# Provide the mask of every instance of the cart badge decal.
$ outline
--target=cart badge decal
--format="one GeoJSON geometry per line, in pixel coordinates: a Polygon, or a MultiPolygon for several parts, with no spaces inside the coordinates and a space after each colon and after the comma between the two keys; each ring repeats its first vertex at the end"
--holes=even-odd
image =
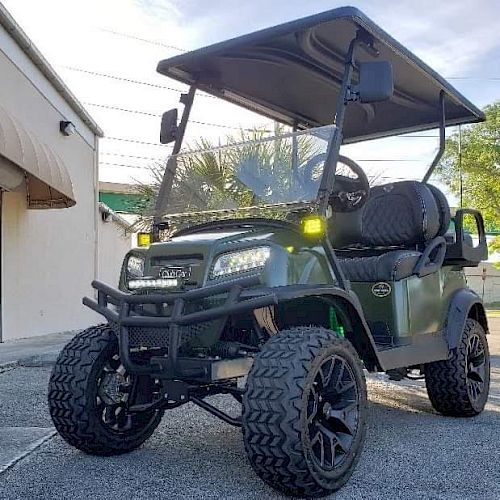
{"type": "Polygon", "coordinates": [[[177,267],[170,267],[162,268],[159,273],[159,278],[167,279],[172,278],[182,279],[186,279],[191,277],[192,268],[189,266],[182,266],[177,267]]]}
{"type": "Polygon", "coordinates": [[[387,296],[391,293],[392,289],[390,284],[385,282],[378,282],[373,285],[371,290],[372,290],[373,295],[377,296],[382,298],[387,296]]]}

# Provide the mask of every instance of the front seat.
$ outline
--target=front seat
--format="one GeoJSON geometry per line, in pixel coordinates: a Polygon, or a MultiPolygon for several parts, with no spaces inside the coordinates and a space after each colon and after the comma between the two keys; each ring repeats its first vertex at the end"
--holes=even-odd
{"type": "Polygon", "coordinates": [[[422,277],[438,270],[442,265],[446,250],[445,234],[450,220],[450,210],[445,197],[437,188],[415,181],[403,181],[372,187],[368,202],[357,212],[335,214],[330,225],[330,235],[341,265],[347,279],[354,282],[396,281],[415,275],[422,277]]]}

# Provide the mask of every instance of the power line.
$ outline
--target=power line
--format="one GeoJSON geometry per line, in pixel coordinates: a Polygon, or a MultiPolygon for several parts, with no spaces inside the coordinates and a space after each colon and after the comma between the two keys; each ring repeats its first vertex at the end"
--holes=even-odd
{"type": "MultiPolygon", "coordinates": [[[[163,157],[141,156],[134,155],[130,155],[114,152],[100,152],[100,155],[109,156],[113,156],[125,158],[129,158],[145,160],[159,161],[163,161],[167,158],[163,157]]],[[[371,159],[359,158],[354,161],[361,162],[381,162],[385,163],[390,162],[395,162],[399,163],[404,162],[427,162],[427,159],[371,159]]]]}
{"type": "Polygon", "coordinates": [[[400,138],[404,139],[409,138],[439,138],[439,136],[435,135],[396,135],[396,136],[381,138],[382,139],[400,138]]]}
{"type": "Polygon", "coordinates": [[[101,152],[98,154],[106,156],[113,156],[127,158],[139,159],[157,161],[164,161],[166,157],[152,157],[144,156],[128,155],[120,153],[112,152],[101,152]]]}
{"type": "Polygon", "coordinates": [[[117,111],[130,113],[143,115],[153,117],[160,117],[162,114],[148,112],[146,111],[123,108],[115,106],[95,103],[87,102],[83,102],[84,105],[96,107],[106,109],[117,111]]]}
{"type": "Polygon", "coordinates": [[[119,32],[109,29],[104,28],[100,28],[100,31],[127,38],[146,43],[172,49],[181,52],[187,52],[186,50],[178,47],[163,43],[157,40],[153,40],[140,37],[121,32],[119,32]]]}
{"type": "Polygon", "coordinates": [[[181,93],[184,91],[181,89],[171,87],[144,81],[110,74],[85,69],[71,66],[67,66],[63,65],[62,68],[72,71],[88,74],[93,76],[97,76],[125,82],[128,83],[147,86],[152,87],[174,91],[181,93]]]}
{"type": "Polygon", "coordinates": [[[161,147],[174,147],[171,145],[166,145],[158,143],[155,143],[144,141],[132,139],[119,137],[111,137],[105,136],[102,140],[106,140],[119,141],[147,145],[161,147]]]}
{"type": "MultiPolygon", "coordinates": [[[[116,141],[132,143],[144,145],[160,147],[164,148],[166,147],[170,148],[174,147],[170,144],[167,145],[139,140],[121,137],[106,136],[100,140],[102,141],[105,140],[112,141],[116,141]]],[[[391,160],[375,159],[371,160],[365,159],[361,160],[361,159],[357,161],[401,161],[399,160],[391,160]]],[[[437,136],[412,136],[418,138],[422,137],[429,138],[437,138],[437,136]]],[[[405,136],[393,136],[396,138],[406,138],[410,136],[403,137],[405,136]]],[[[426,161],[424,160],[403,160],[406,161],[426,161]]],[[[232,145],[227,145],[223,147],[229,147],[232,145]]],[[[251,128],[246,130],[252,130],[251,128]]]]}
{"type": "MultiPolygon", "coordinates": [[[[153,113],[145,111],[118,107],[116,106],[102,104],[87,102],[83,102],[84,105],[91,106],[106,109],[123,112],[143,115],[153,117],[161,117],[162,115],[158,113],[153,113]]],[[[190,123],[194,123],[199,125],[222,128],[228,129],[249,131],[249,132],[253,131],[259,127],[251,128],[245,128],[234,126],[227,125],[201,121],[195,120],[189,120],[190,123]]],[[[270,130],[262,130],[263,132],[270,133],[270,130]]]]}
{"type": "Polygon", "coordinates": [[[150,171],[151,167],[150,166],[132,165],[126,164],[122,164],[107,162],[99,162],[99,165],[103,165],[121,167],[127,168],[144,169],[149,169],[150,171]]]}
{"type": "MultiPolygon", "coordinates": [[[[151,169],[152,167],[148,165],[134,165],[118,163],[108,162],[99,162],[99,165],[103,165],[120,167],[140,169],[151,169]]],[[[137,156],[116,154],[116,156],[123,157],[127,157],[141,159],[147,159],[159,161],[165,161],[166,158],[141,157],[137,156]]],[[[401,180],[419,180],[417,179],[410,179],[406,177],[386,176],[378,176],[378,178],[386,179],[401,180]]],[[[384,160],[367,160],[357,159],[354,161],[384,161],[388,162],[405,161],[421,161],[419,160],[390,160],[392,159],[384,160]]],[[[106,154],[105,152],[100,154],[106,154]]],[[[108,153],[112,155],[114,153],[108,153]]]]}
{"type": "Polygon", "coordinates": [[[450,77],[445,77],[445,79],[450,80],[462,80],[491,81],[500,81],[500,77],[475,77],[457,76],[454,76],[450,77]]]}
{"type": "Polygon", "coordinates": [[[362,162],[399,162],[425,162],[429,160],[424,159],[356,159],[353,161],[362,162]]]}
{"type": "MultiPolygon", "coordinates": [[[[153,113],[141,110],[132,109],[103,104],[87,102],[83,102],[83,104],[90,106],[117,111],[143,115],[153,117],[161,117],[162,115],[158,113],[153,113]]],[[[194,123],[199,125],[216,127],[237,130],[242,130],[252,132],[256,130],[256,129],[261,130],[261,128],[257,126],[252,128],[244,128],[240,127],[195,120],[189,120],[190,123],[194,123]]],[[[396,138],[439,138],[435,135],[397,135],[396,138]]],[[[262,130],[262,132],[271,133],[271,130],[262,130]]]]}
{"type": "MultiPolygon", "coordinates": [[[[180,93],[186,92],[182,89],[181,89],[153,83],[141,80],[104,73],[71,66],[66,66],[64,65],[60,67],[68,70],[82,73],[87,74],[92,76],[96,76],[106,78],[131,84],[147,86],[149,87],[173,91],[180,93]]],[[[209,98],[216,99],[216,97],[205,93],[201,93],[198,90],[198,95],[209,98]]]]}

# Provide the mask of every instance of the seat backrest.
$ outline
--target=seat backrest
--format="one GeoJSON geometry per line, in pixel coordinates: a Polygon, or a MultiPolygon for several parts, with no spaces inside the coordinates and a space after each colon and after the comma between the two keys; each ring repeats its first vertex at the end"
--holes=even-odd
{"type": "Polygon", "coordinates": [[[450,217],[450,210],[445,197],[437,188],[415,181],[403,181],[373,187],[367,202],[361,209],[355,212],[334,214],[330,226],[332,243],[335,248],[349,247],[355,245],[366,247],[416,247],[444,234],[448,228],[450,217]]]}

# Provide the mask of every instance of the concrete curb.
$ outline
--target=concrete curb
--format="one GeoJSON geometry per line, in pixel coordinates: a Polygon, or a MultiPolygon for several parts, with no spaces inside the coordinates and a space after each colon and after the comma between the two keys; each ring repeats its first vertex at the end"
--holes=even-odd
{"type": "Polygon", "coordinates": [[[49,367],[54,365],[56,361],[59,354],[59,350],[58,352],[38,354],[21,358],[16,361],[11,361],[4,363],[0,363],[0,374],[9,371],[18,367],[49,367]]]}
{"type": "Polygon", "coordinates": [[[43,367],[52,366],[55,362],[60,352],[64,347],[80,330],[70,331],[24,339],[19,339],[0,344],[0,372],[12,369],[19,366],[26,367],[43,367]]]}
{"type": "Polygon", "coordinates": [[[59,352],[55,353],[48,353],[30,356],[18,360],[18,366],[25,367],[42,367],[53,366],[55,363],[59,354],[59,352]]]}
{"type": "Polygon", "coordinates": [[[14,362],[9,362],[1,364],[0,365],[0,374],[11,370],[19,366],[18,363],[18,361],[12,361],[14,362]]]}

